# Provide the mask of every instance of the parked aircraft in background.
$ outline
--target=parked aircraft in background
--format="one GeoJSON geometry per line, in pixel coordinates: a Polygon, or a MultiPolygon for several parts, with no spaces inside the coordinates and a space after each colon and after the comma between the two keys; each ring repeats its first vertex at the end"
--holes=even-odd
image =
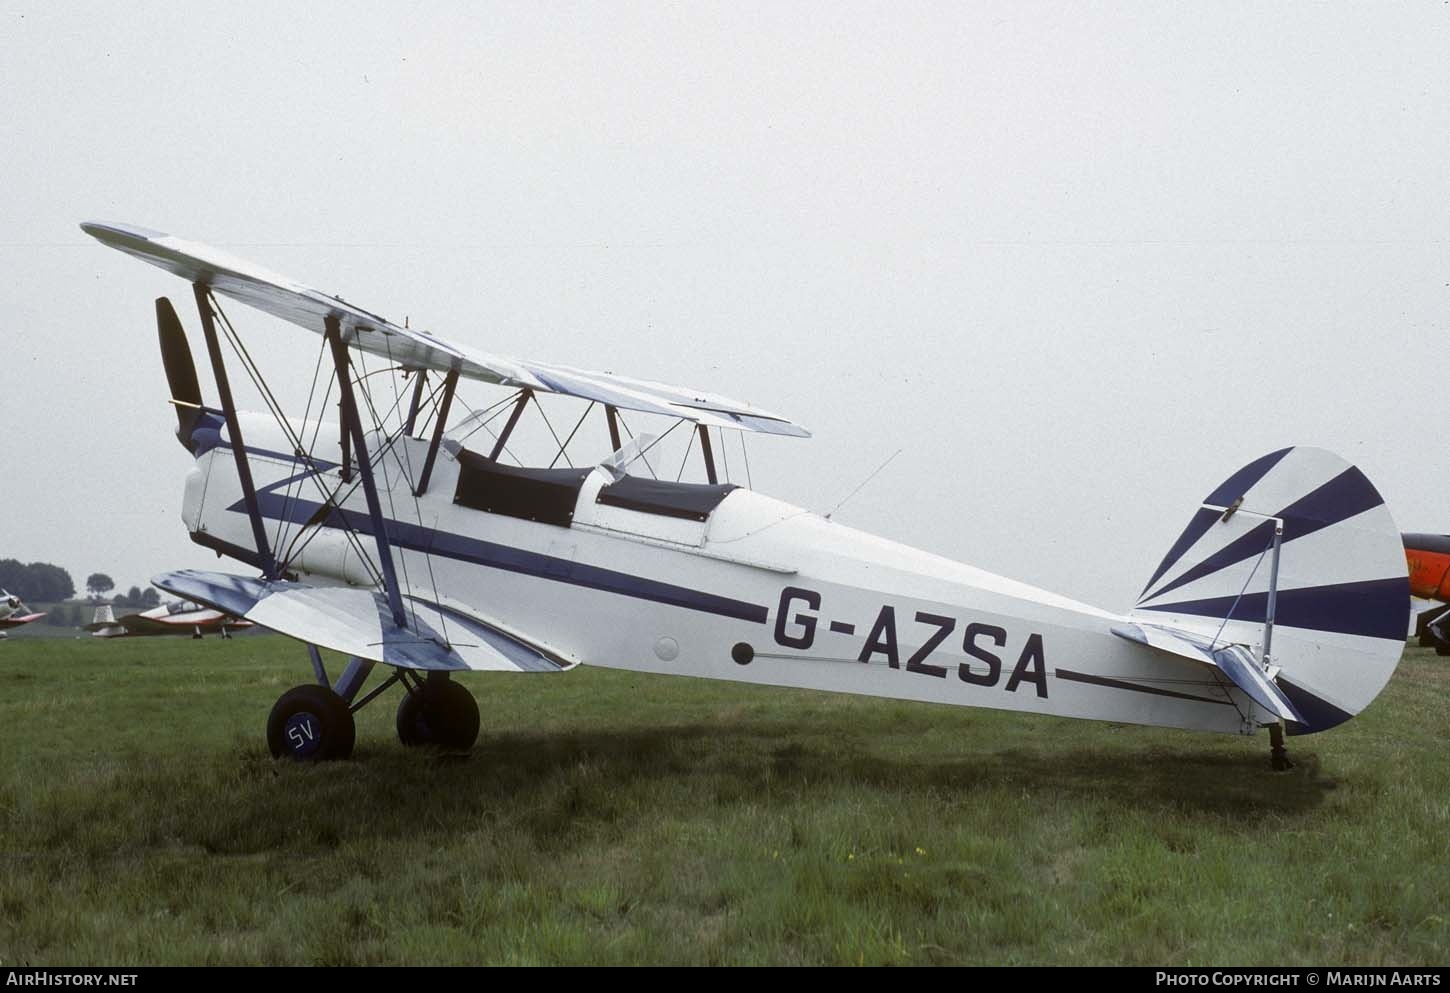
{"type": "Polygon", "coordinates": [[[127,614],[115,619],[111,605],[98,606],[92,622],[83,629],[92,632],[94,637],[104,638],[145,636],[190,635],[194,638],[199,638],[208,633],[218,633],[224,638],[229,638],[231,631],[253,627],[252,622],[243,620],[194,602],[174,601],[140,612],[127,614]]]}
{"type": "Polygon", "coordinates": [[[5,629],[17,627],[34,621],[46,615],[42,613],[29,612],[20,599],[0,588],[0,640],[6,637],[5,629]]]}
{"type": "Polygon", "coordinates": [[[1409,572],[1410,592],[1413,600],[1414,635],[1422,647],[1434,647],[1439,655],[1450,655],[1450,536],[1419,533],[1404,533],[1402,537],[1409,572]]]}

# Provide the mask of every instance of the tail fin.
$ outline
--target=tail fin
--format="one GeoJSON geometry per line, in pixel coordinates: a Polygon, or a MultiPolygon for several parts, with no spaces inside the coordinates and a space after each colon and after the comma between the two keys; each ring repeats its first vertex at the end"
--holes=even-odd
{"type": "Polygon", "coordinates": [[[96,607],[92,622],[81,629],[92,633],[93,637],[112,637],[125,634],[127,630],[116,623],[111,606],[107,604],[103,604],[96,607]]]}
{"type": "Polygon", "coordinates": [[[1139,628],[1164,632],[1220,655],[1232,645],[1256,672],[1221,664],[1221,670],[1269,711],[1290,720],[1289,733],[1314,733],[1347,721],[1373,701],[1392,675],[1405,645],[1410,606],[1406,563],[1399,533],[1379,493],[1358,469],[1323,449],[1296,447],[1273,452],[1245,466],[1207,496],[1153,575],[1129,617],[1139,628]],[[1270,603],[1274,606],[1268,670],[1262,668],[1270,603]],[[1275,528],[1281,521],[1277,574],[1273,568],[1275,528]]]}

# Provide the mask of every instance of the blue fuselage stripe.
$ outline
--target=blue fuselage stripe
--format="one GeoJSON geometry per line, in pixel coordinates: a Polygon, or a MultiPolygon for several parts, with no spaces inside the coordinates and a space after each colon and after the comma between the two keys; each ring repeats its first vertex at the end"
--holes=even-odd
{"type": "MultiPolygon", "coordinates": [[[[395,547],[578,586],[761,624],[768,620],[768,607],[505,545],[393,520],[386,520],[388,538],[395,547]]],[[[302,525],[323,508],[319,502],[287,497],[268,488],[257,493],[262,517],[302,525]]],[[[368,515],[331,508],[321,526],[353,531],[365,535],[373,534],[372,523],[368,515]]],[[[227,509],[244,512],[245,508],[239,503],[227,509]]]]}

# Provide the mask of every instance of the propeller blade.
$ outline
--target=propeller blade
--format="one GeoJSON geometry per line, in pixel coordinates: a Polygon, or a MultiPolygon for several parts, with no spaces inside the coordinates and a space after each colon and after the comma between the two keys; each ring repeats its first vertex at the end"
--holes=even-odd
{"type": "Polygon", "coordinates": [[[163,363],[178,421],[178,435],[188,448],[191,433],[201,413],[202,398],[195,365],[183,326],[173,306],[167,297],[156,299],[156,311],[159,340],[163,363]]]}

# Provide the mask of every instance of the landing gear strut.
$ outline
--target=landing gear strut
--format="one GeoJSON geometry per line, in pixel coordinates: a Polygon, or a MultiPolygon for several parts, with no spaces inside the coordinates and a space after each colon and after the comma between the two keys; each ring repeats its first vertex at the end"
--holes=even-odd
{"type": "Polygon", "coordinates": [[[1271,767],[1274,771],[1286,771],[1293,768],[1294,764],[1289,760],[1284,743],[1284,732],[1282,722],[1270,725],[1271,767]]]}

